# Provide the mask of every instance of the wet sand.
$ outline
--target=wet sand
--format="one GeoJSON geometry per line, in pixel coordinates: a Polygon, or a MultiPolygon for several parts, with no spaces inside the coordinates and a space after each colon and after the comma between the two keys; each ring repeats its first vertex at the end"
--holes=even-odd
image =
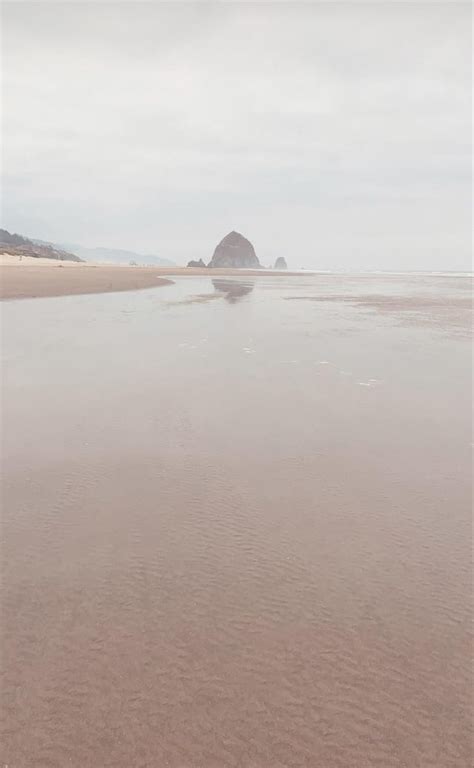
{"type": "Polygon", "coordinates": [[[471,369],[469,279],[302,277],[215,280],[179,277],[166,289],[3,303],[2,586],[2,724],[0,762],[12,768],[320,768],[467,768],[472,764],[471,741],[471,369]]]}

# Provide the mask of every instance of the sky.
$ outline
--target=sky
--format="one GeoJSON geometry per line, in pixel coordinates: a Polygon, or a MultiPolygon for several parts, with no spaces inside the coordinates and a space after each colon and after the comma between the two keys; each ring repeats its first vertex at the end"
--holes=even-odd
{"type": "Polygon", "coordinates": [[[56,242],[126,249],[168,257],[179,263],[201,258],[209,261],[215,246],[228,231],[236,229],[251,240],[264,266],[284,255],[290,267],[340,270],[471,269],[471,4],[398,1],[359,2],[320,2],[150,3],[132,2],[4,2],[2,12],[2,227],[28,236],[56,242]]]}

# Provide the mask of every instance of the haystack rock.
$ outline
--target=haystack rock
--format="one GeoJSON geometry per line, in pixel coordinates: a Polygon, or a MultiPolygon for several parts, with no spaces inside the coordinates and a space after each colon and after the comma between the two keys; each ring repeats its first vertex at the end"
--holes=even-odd
{"type": "Polygon", "coordinates": [[[286,270],[288,269],[286,261],[284,257],[278,257],[275,262],[274,269],[277,270],[286,270]]]}
{"type": "Polygon", "coordinates": [[[193,260],[189,261],[187,265],[187,267],[194,268],[206,268],[206,266],[202,259],[198,260],[200,261],[193,260]]]}
{"type": "Polygon", "coordinates": [[[215,250],[211,261],[208,267],[215,268],[260,268],[260,264],[255,252],[253,245],[247,239],[237,232],[232,231],[218,244],[215,250]]]}

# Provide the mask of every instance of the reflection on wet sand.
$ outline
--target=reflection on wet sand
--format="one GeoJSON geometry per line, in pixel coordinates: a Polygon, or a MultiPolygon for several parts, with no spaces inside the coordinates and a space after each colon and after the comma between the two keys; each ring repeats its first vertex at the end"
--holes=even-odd
{"type": "MultiPolygon", "coordinates": [[[[465,296],[459,293],[455,298],[449,293],[438,294],[433,292],[425,296],[419,291],[413,294],[351,294],[301,295],[285,296],[286,300],[349,304],[355,307],[395,318],[403,325],[425,326],[456,333],[457,335],[470,338],[472,331],[472,299],[470,295],[465,296]]],[[[470,280],[463,278],[455,288],[463,290],[465,285],[470,285],[470,280]]]]}
{"type": "Polygon", "coordinates": [[[235,303],[253,291],[255,283],[247,281],[219,279],[213,279],[212,283],[216,291],[225,294],[224,299],[230,303],[235,303]]]}
{"type": "Polygon", "coordinates": [[[254,290],[254,282],[226,279],[212,279],[212,283],[215,293],[201,293],[188,296],[186,298],[175,301],[167,302],[171,306],[204,303],[218,299],[224,298],[228,303],[235,303],[241,300],[245,296],[254,290]]]}

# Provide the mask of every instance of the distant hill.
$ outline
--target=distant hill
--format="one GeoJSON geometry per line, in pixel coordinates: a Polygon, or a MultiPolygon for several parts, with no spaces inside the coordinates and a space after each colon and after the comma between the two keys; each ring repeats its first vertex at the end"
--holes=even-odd
{"type": "Polygon", "coordinates": [[[15,233],[13,234],[4,229],[0,229],[0,252],[6,253],[19,256],[24,256],[36,258],[46,258],[63,261],[69,261],[80,262],[83,260],[77,255],[47,243],[42,243],[41,241],[31,240],[21,235],[15,233]]]}
{"type": "Polygon", "coordinates": [[[98,263],[126,265],[130,264],[156,266],[176,266],[173,261],[155,255],[143,254],[127,250],[98,247],[90,248],[75,244],[59,244],[39,239],[29,239],[18,234],[12,234],[5,230],[0,228],[0,250],[16,255],[24,255],[62,260],[67,260],[79,262],[86,261],[98,263]]]}
{"type": "Polygon", "coordinates": [[[59,246],[66,249],[83,260],[97,263],[116,264],[120,264],[127,265],[131,263],[142,266],[177,266],[172,261],[155,255],[145,254],[141,254],[136,252],[120,249],[105,248],[103,247],[89,248],[75,244],[63,244],[59,246]]]}

